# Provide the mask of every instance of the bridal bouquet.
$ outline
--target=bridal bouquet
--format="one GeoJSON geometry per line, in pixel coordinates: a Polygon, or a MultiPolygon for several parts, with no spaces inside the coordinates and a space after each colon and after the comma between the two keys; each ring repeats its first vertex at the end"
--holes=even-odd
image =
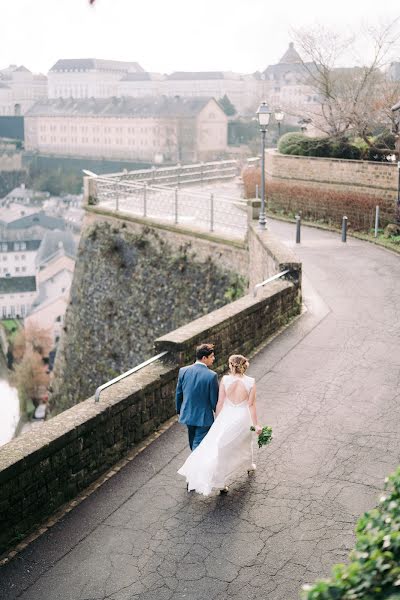
{"type": "MultiPolygon", "coordinates": [[[[259,448],[271,442],[272,438],[272,428],[269,426],[264,426],[261,432],[258,437],[258,444],[259,448]]],[[[250,429],[251,431],[255,431],[255,427],[251,425],[250,429]]]]}

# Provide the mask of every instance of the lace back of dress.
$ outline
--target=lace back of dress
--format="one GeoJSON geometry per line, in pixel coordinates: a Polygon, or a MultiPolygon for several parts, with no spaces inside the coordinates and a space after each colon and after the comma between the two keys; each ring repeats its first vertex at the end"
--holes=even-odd
{"type": "Polygon", "coordinates": [[[246,385],[243,379],[232,376],[227,376],[225,384],[225,388],[227,397],[231,403],[235,405],[240,404],[248,400],[249,395],[250,391],[246,385]]]}

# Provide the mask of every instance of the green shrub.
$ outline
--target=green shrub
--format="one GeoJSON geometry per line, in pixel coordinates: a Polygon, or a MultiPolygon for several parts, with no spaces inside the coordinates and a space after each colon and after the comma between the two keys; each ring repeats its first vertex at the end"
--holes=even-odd
{"type": "Polygon", "coordinates": [[[287,133],[282,136],[279,141],[278,147],[278,151],[283,154],[302,155],[302,147],[305,137],[302,133],[287,133]]]}
{"type": "Polygon", "coordinates": [[[347,138],[310,137],[297,133],[292,133],[283,135],[278,146],[278,151],[284,154],[305,156],[334,158],[353,159],[359,160],[362,155],[360,148],[349,142],[347,138]]]}
{"type": "Polygon", "coordinates": [[[364,514],[359,520],[356,526],[356,544],[354,549],[350,554],[350,561],[348,565],[340,564],[333,566],[331,579],[318,581],[311,587],[305,586],[303,594],[304,600],[400,600],[400,466],[396,472],[386,479],[385,486],[385,493],[380,499],[378,507],[364,514]]]}

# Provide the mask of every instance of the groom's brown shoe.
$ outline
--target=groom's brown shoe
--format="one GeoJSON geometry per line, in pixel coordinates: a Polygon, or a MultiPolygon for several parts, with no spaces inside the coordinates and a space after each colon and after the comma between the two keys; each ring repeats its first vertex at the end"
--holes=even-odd
{"type": "Polygon", "coordinates": [[[220,494],[222,495],[226,495],[229,491],[229,490],[228,486],[223,487],[225,488],[220,489],[220,494]]]}

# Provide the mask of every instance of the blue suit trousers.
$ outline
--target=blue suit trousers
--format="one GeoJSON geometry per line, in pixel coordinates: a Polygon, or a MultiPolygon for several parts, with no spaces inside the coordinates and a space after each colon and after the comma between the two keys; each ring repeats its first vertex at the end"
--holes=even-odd
{"type": "Polygon", "coordinates": [[[193,451],[201,442],[208,432],[211,426],[205,427],[191,425],[187,425],[188,430],[189,444],[191,450],[193,451]]]}

